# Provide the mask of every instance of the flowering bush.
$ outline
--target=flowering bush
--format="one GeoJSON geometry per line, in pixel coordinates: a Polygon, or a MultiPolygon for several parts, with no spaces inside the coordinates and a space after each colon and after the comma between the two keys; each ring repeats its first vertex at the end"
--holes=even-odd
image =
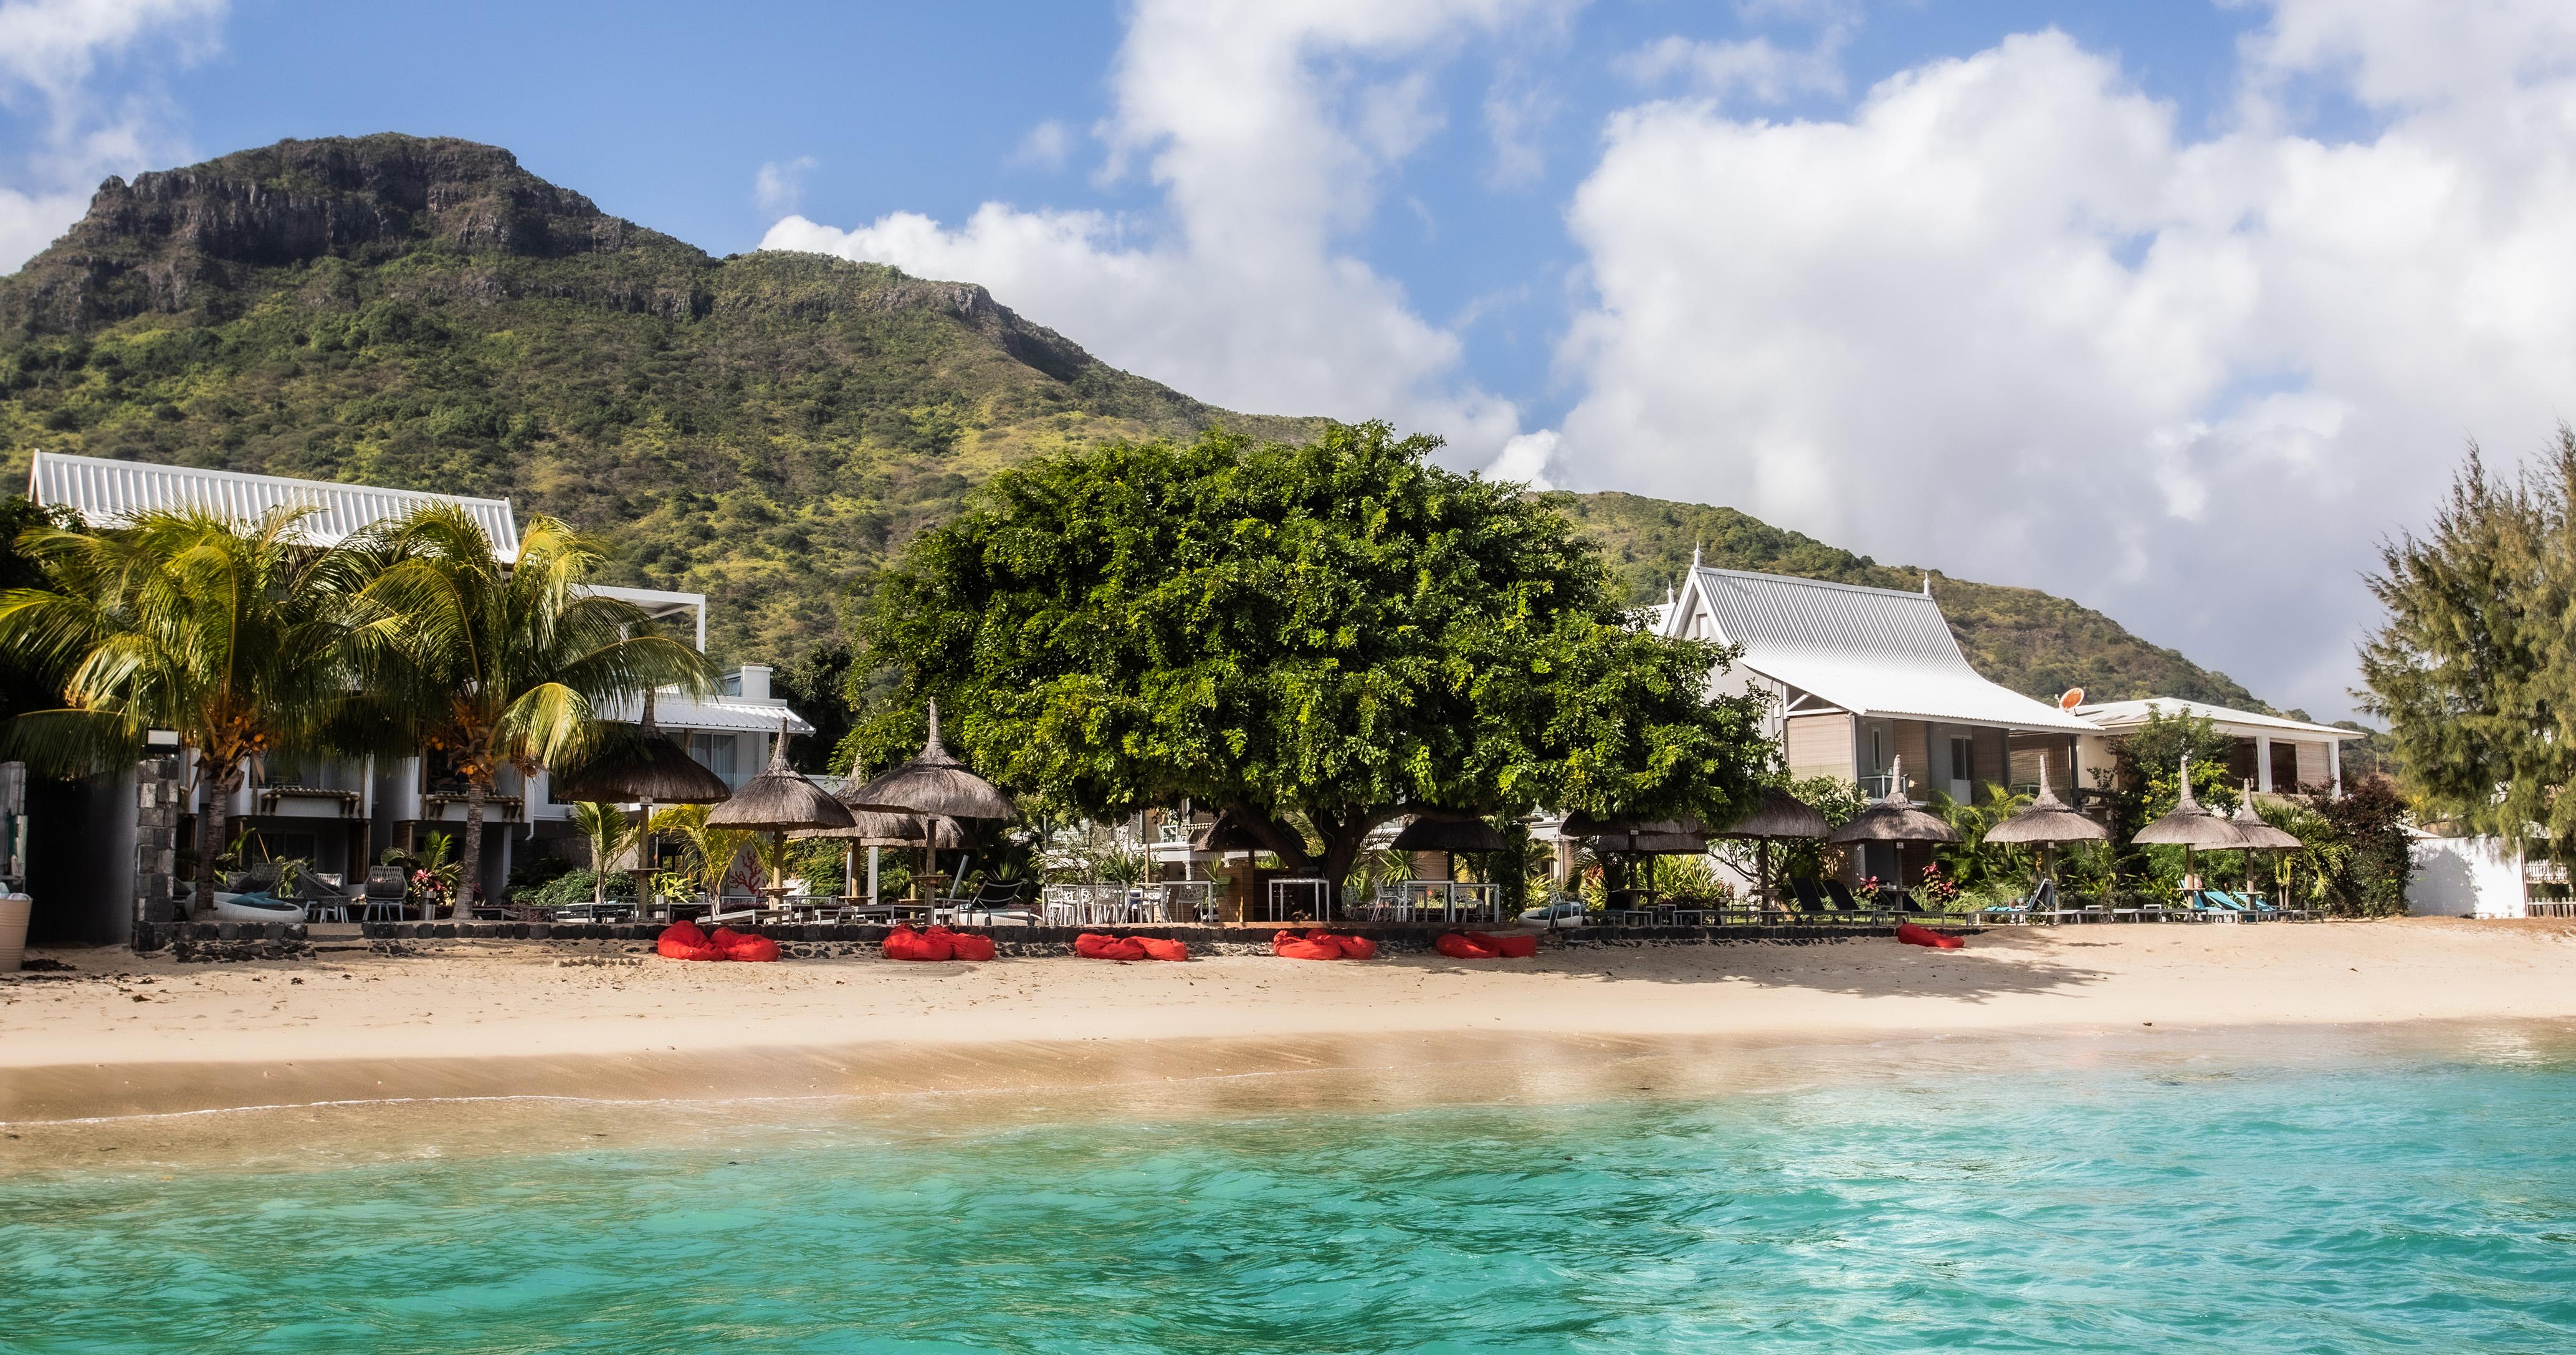
{"type": "Polygon", "coordinates": [[[1926,868],[1916,892],[1925,901],[1946,906],[1956,901],[1959,895],[1959,886],[1944,874],[1938,864],[1934,863],[1926,868]]]}

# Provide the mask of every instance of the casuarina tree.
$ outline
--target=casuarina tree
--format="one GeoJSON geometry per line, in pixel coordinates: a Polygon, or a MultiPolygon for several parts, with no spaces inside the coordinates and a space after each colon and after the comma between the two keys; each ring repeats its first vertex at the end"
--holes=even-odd
{"type": "Polygon", "coordinates": [[[1118,443],[1031,460],[986,484],[956,518],[918,537],[879,584],[861,626],[863,685],[887,692],[844,745],[847,761],[874,766],[917,744],[924,705],[933,697],[984,775],[1102,818],[1187,800],[1225,812],[1298,871],[1343,879],[1369,830],[1416,807],[1491,813],[1541,806],[1726,820],[1746,805],[1771,756],[1756,699],[1709,694],[1724,650],[1647,634],[1618,603],[1601,561],[1560,516],[1511,485],[1446,471],[1425,458],[1439,443],[1372,424],[1332,428],[1308,445],[1263,444],[1215,431],[1187,445],[1118,443]]]}
{"type": "Polygon", "coordinates": [[[2576,433],[2563,425],[2549,454],[2512,480],[2493,474],[2473,448],[2425,535],[2406,535],[2382,547],[2382,568],[2368,582],[2388,614],[2360,651],[2365,707],[2387,719],[2402,779],[2423,809],[2474,830],[2518,839],[2535,833],[2558,860],[2576,859],[2576,797],[2563,793],[2576,779],[2576,529],[2571,529],[2571,503],[2576,503],[2576,433]]]}

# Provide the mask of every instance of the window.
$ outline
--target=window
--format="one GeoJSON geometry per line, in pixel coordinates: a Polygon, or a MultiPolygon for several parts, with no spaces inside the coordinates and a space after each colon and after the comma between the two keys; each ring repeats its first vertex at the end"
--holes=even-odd
{"type": "Polygon", "coordinates": [[[1975,776],[1973,737],[1954,737],[1949,740],[1951,776],[1952,781],[1973,783],[1975,776]]]}
{"type": "Polygon", "coordinates": [[[737,736],[730,734],[691,733],[688,737],[688,752],[691,758],[715,774],[730,787],[738,789],[743,782],[736,769],[737,736]]]}

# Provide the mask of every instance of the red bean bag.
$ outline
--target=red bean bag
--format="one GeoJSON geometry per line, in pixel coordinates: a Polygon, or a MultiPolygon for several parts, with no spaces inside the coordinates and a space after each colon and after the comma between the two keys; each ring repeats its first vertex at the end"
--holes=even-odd
{"type": "Polygon", "coordinates": [[[1345,952],[1340,945],[1330,940],[1316,940],[1283,930],[1274,934],[1273,943],[1274,953],[1280,957],[1305,960],[1339,960],[1345,958],[1345,952]]]}
{"type": "Polygon", "coordinates": [[[1362,960],[1375,958],[1378,950],[1377,944],[1373,939],[1356,935],[1327,933],[1318,928],[1307,933],[1307,940],[1325,942],[1338,946],[1344,958],[1362,960]]]}
{"type": "Polygon", "coordinates": [[[1469,936],[1473,942],[1490,950],[1499,958],[1534,958],[1537,952],[1538,937],[1528,935],[1497,935],[1472,932],[1469,936]]]}
{"type": "Polygon", "coordinates": [[[1148,958],[1148,951],[1137,939],[1084,932],[1078,936],[1075,943],[1075,953],[1079,957],[1121,961],[1134,961],[1148,958]]]}
{"type": "Polygon", "coordinates": [[[1904,943],[1938,949],[1960,949],[1965,944],[1961,938],[1945,935],[1913,923],[1901,923],[1896,930],[1897,939],[1904,943]]]}
{"type": "Polygon", "coordinates": [[[737,932],[729,928],[721,927],[709,937],[710,944],[721,952],[726,960],[752,962],[776,961],[781,957],[776,942],[758,934],[737,932]]]}
{"type": "Polygon", "coordinates": [[[889,959],[913,961],[947,961],[953,957],[953,936],[942,928],[935,928],[928,934],[916,932],[907,924],[900,924],[882,942],[883,955],[889,959]]]}
{"type": "Polygon", "coordinates": [[[1457,959],[1484,959],[1497,958],[1496,951],[1461,933],[1451,932],[1442,934],[1435,940],[1434,948],[1441,955],[1457,959]]]}
{"type": "Polygon", "coordinates": [[[703,931],[693,922],[683,920],[665,929],[657,941],[657,953],[666,958],[688,961],[720,961],[727,958],[725,951],[711,943],[703,931]]]}
{"type": "Polygon", "coordinates": [[[1186,961],[1190,956],[1185,942],[1177,940],[1136,936],[1133,940],[1143,949],[1147,958],[1158,961],[1186,961]]]}
{"type": "MultiPolygon", "coordinates": [[[[995,958],[996,951],[993,939],[988,935],[948,932],[947,936],[951,949],[952,958],[961,961],[989,961],[995,958]]],[[[944,929],[932,928],[934,933],[944,929]]]]}

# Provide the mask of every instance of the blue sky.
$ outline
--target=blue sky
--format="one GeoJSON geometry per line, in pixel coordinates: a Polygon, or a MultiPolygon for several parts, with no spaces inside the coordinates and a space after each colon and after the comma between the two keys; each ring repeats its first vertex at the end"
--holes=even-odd
{"type": "Polygon", "coordinates": [[[0,267],[11,267],[77,216],[96,180],[291,137],[393,130],[488,140],[612,211],[715,251],[815,248],[973,281],[1112,361],[1233,408],[1388,419],[1449,437],[1451,461],[1524,479],[1729,504],[1870,554],[2072,595],[2288,704],[2343,715],[2376,539],[2419,522],[2469,438],[2510,459],[2551,433],[2576,366],[2576,271],[2560,241],[2576,195],[2576,15],[2556,0],[2169,0],[2154,4],[1828,0],[1134,0],[1129,5],[347,6],[252,0],[0,0],[0,267]]]}

